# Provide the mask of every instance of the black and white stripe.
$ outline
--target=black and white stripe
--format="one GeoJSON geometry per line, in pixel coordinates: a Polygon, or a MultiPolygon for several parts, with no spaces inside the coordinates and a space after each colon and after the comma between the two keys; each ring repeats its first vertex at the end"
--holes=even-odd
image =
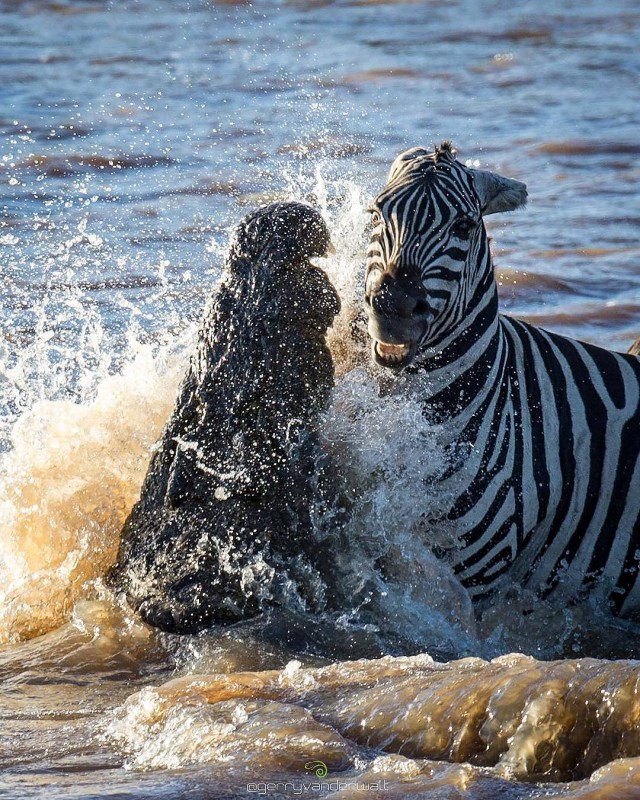
{"type": "Polygon", "coordinates": [[[640,359],[569,339],[499,314],[497,290],[483,215],[522,206],[527,198],[524,184],[463,166],[446,143],[433,153],[415,148],[396,158],[387,184],[372,207],[374,228],[368,254],[366,301],[375,360],[386,366],[419,373],[427,389],[425,412],[447,429],[451,442],[466,447],[466,458],[454,462],[438,488],[452,496],[445,521],[458,545],[451,551],[455,572],[476,598],[487,594],[508,578],[537,591],[571,600],[588,590],[607,598],[615,611],[623,614],[640,608],[640,359]]]}

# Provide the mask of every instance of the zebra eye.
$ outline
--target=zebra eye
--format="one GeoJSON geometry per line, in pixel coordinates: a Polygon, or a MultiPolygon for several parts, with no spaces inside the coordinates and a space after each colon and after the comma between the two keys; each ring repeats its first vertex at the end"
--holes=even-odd
{"type": "Polygon", "coordinates": [[[382,216],[380,212],[376,209],[369,209],[371,224],[376,226],[382,222],[382,216]]]}
{"type": "Polygon", "coordinates": [[[469,218],[462,218],[453,223],[452,230],[454,235],[461,239],[468,239],[475,228],[475,222],[469,218]]]}

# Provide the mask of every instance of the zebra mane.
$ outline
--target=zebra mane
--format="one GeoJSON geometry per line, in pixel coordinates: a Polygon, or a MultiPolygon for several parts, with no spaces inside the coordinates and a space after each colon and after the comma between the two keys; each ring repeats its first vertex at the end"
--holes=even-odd
{"type": "Polygon", "coordinates": [[[443,142],[434,148],[434,161],[437,162],[442,156],[452,160],[456,159],[457,153],[451,141],[452,140],[444,140],[443,142]]]}
{"type": "Polygon", "coordinates": [[[420,174],[432,171],[437,165],[439,160],[448,161],[455,161],[457,153],[450,140],[445,140],[431,152],[422,147],[414,147],[407,150],[398,155],[392,164],[387,179],[387,184],[399,179],[403,180],[408,174],[415,173],[417,169],[420,174]]]}

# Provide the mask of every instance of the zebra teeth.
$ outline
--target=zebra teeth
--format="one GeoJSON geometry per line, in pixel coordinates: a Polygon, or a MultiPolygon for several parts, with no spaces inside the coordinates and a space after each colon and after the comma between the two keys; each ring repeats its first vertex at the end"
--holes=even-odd
{"type": "Polygon", "coordinates": [[[380,354],[386,357],[398,356],[403,357],[407,355],[410,349],[410,344],[403,343],[401,344],[395,344],[378,341],[377,344],[377,348],[380,354]]]}
{"type": "Polygon", "coordinates": [[[411,351],[411,343],[394,344],[379,341],[375,341],[375,352],[381,361],[391,364],[399,364],[405,360],[409,355],[411,351]]]}

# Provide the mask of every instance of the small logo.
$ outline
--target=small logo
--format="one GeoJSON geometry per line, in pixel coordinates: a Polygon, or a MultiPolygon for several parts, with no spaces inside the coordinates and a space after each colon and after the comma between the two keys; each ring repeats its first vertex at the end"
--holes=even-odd
{"type": "Polygon", "coordinates": [[[323,761],[319,760],[308,761],[304,766],[305,770],[313,771],[318,778],[324,778],[328,774],[328,770],[327,766],[323,761]]]}

